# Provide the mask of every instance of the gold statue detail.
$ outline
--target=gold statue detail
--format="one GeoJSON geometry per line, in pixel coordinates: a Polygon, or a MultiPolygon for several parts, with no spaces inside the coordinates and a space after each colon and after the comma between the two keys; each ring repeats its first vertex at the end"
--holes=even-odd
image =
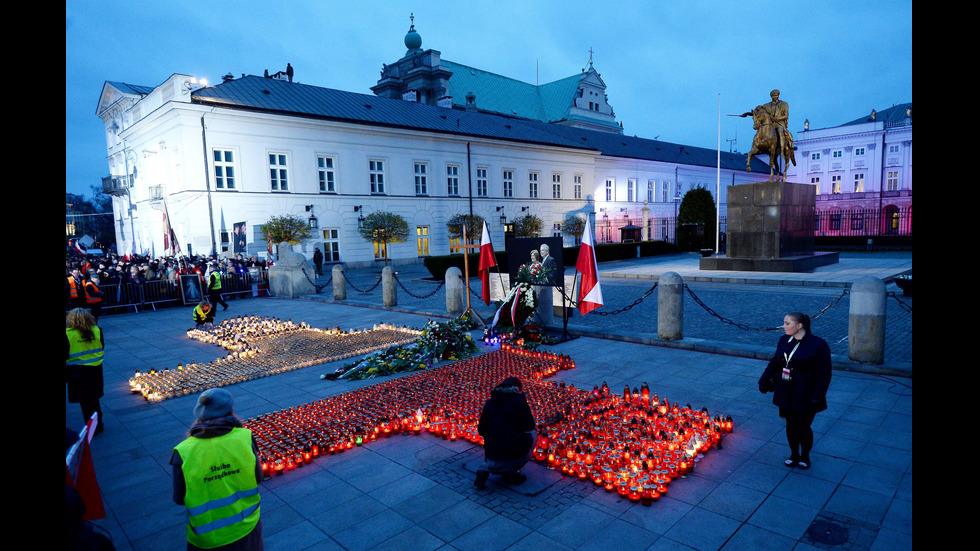
{"type": "Polygon", "coordinates": [[[751,172],[751,160],[756,154],[765,153],[769,154],[770,182],[774,179],[785,181],[785,173],[790,161],[795,167],[796,163],[792,133],[787,129],[788,121],[788,103],[779,99],[780,90],[773,90],[770,94],[772,99],[770,103],[760,105],[751,111],[738,115],[744,118],[750,115],[753,117],[753,128],[757,131],[753,140],[752,147],[747,156],[747,171],[751,172]],[[781,169],[779,165],[780,156],[784,161],[781,169]]]}

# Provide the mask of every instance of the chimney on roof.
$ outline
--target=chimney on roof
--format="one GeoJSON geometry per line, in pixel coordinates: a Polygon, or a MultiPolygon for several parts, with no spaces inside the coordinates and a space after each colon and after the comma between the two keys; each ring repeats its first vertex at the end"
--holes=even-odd
{"type": "Polygon", "coordinates": [[[228,73],[222,77],[222,81],[224,82],[228,82],[234,80],[234,77],[230,72],[228,73]]]}
{"type": "Polygon", "coordinates": [[[473,111],[473,112],[477,111],[476,100],[476,95],[472,92],[468,92],[465,97],[465,107],[467,111],[473,111]]]}

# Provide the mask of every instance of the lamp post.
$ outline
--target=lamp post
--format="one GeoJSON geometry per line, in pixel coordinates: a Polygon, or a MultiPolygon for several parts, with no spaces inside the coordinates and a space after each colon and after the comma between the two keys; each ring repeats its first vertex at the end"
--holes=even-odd
{"type": "Polygon", "coordinates": [[[362,212],[363,206],[354,206],[354,212],[360,212],[360,213],[357,219],[357,226],[359,230],[364,227],[363,226],[365,219],[362,212]]]}
{"type": "Polygon", "coordinates": [[[318,229],[318,220],[315,214],[314,209],[314,205],[306,205],[306,211],[311,213],[308,220],[310,228],[314,230],[318,229]]]}

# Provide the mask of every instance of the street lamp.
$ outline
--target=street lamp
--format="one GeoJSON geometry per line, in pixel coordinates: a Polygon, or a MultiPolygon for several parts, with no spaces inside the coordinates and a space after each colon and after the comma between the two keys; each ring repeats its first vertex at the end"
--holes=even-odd
{"type": "Polygon", "coordinates": [[[318,220],[315,214],[314,209],[314,205],[306,205],[306,211],[311,213],[308,220],[310,228],[315,230],[318,229],[318,220]]]}
{"type": "Polygon", "coordinates": [[[504,206],[499,206],[495,208],[497,212],[501,212],[499,220],[501,225],[506,225],[506,217],[505,213],[502,212],[504,208],[504,206]]]}
{"type": "Polygon", "coordinates": [[[365,219],[362,212],[363,206],[354,206],[354,212],[361,212],[357,219],[358,229],[362,229],[365,219]]]}

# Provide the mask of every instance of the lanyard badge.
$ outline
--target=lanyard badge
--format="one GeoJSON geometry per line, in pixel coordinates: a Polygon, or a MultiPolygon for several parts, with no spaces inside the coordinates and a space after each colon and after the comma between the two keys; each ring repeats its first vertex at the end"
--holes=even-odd
{"type": "MultiPolygon", "coordinates": [[[[784,353],[785,364],[782,370],[782,380],[787,381],[791,381],[791,370],[789,366],[790,361],[798,348],[801,342],[798,340],[792,351],[788,354],[784,353]]],[[[791,336],[790,339],[794,339],[791,336]]]]}

